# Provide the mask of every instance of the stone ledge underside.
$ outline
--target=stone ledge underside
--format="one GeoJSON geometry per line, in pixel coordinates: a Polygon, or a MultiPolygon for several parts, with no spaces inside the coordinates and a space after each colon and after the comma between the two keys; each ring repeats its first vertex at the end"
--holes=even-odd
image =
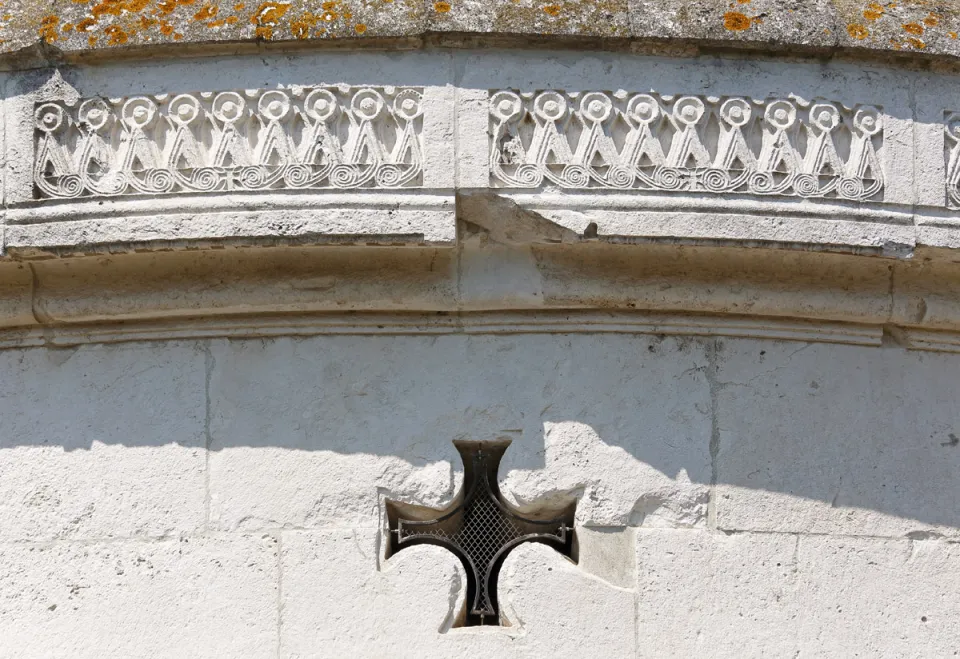
{"type": "Polygon", "coordinates": [[[659,245],[612,245],[596,242],[573,245],[505,245],[492,242],[487,231],[466,227],[461,249],[397,247],[285,247],[132,253],[34,261],[9,261],[0,265],[0,347],[224,336],[347,334],[549,333],[589,332],[737,336],[878,345],[885,334],[913,349],[957,351],[960,344],[960,264],[950,250],[921,250],[909,261],[839,254],[758,249],[659,245]]]}
{"type": "Polygon", "coordinates": [[[416,47],[428,41],[451,46],[476,44],[479,37],[527,46],[536,43],[577,43],[602,48],[690,51],[714,47],[818,53],[842,52],[918,60],[937,58],[954,61],[960,54],[960,13],[956,1],[899,3],[858,0],[816,0],[788,3],[765,0],[735,3],[685,0],[612,0],[581,2],[545,0],[442,0],[404,0],[363,3],[352,0],[233,3],[126,2],[37,0],[20,0],[6,5],[6,19],[0,26],[0,49],[7,67],[30,67],[77,57],[117,56],[127,52],[172,54],[188,51],[261,47],[265,44],[295,46],[309,43],[355,47],[416,47]]]}

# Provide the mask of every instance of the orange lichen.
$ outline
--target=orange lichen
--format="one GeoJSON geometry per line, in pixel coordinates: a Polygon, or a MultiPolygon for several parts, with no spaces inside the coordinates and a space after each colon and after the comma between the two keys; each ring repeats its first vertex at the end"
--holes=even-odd
{"type": "Polygon", "coordinates": [[[234,16],[230,16],[224,21],[228,24],[231,25],[235,24],[239,21],[238,17],[234,16]]]}
{"type": "Polygon", "coordinates": [[[55,15],[48,15],[41,20],[40,26],[38,31],[40,36],[48,43],[56,42],[59,38],[57,31],[57,27],[60,21],[59,17],[55,15]]]}
{"type": "Polygon", "coordinates": [[[355,25],[354,29],[357,34],[361,34],[365,33],[367,28],[365,24],[360,23],[355,25]]]}
{"type": "Polygon", "coordinates": [[[114,46],[126,44],[130,35],[117,25],[109,25],[104,31],[108,39],[108,44],[114,46]]]}
{"type": "Polygon", "coordinates": [[[174,30],[173,26],[165,21],[161,21],[160,28],[160,32],[165,36],[169,36],[173,34],[174,30]]]}
{"type": "Polygon", "coordinates": [[[558,16],[561,12],[561,7],[558,5],[549,5],[542,8],[544,12],[551,16],[558,16]]]}
{"type": "Polygon", "coordinates": [[[451,10],[451,6],[449,2],[443,1],[442,0],[434,3],[434,10],[439,13],[446,13],[451,10]]]}
{"type": "Polygon", "coordinates": [[[322,20],[326,22],[331,22],[335,20],[339,17],[337,13],[330,11],[326,11],[321,17],[322,20]]]}
{"type": "Polygon", "coordinates": [[[939,16],[931,12],[927,17],[923,19],[923,23],[928,27],[935,27],[939,24],[940,20],[939,16]]]}
{"type": "Polygon", "coordinates": [[[79,32],[87,32],[93,28],[97,23],[96,19],[90,18],[86,18],[76,23],[75,30],[79,32]]]}
{"type": "Polygon", "coordinates": [[[119,16],[124,13],[136,13],[144,9],[149,5],[151,0],[102,0],[90,9],[91,12],[95,18],[99,18],[106,14],[119,16]]]}
{"type": "Polygon", "coordinates": [[[952,39],[957,39],[958,37],[958,33],[954,31],[950,31],[946,34],[952,39]]]}
{"type": "Polygon", "coordinates": [[[194,14],[194,20],[201,21],[212,19],[217,15],[219,10],[218,6],[207,4],[194,14]]]}
{"type": "Polygon", "coordinates": [[[149,29],[159,23],[156,19],[145,17],[147,16],[140,16],[140,23],[141,29],[145,30],[149,29]]]}
{"type": "Polygon", "coordinates": [[[924,30],[923,26],[917,23],[913,22],[903,24],[902,27],[905,31],[911,34],[919,36],[923,34],[924,30]]]}
{"type": "Polygon", "coordinates": [[[751,19],[739,12],[728,12],[724,14],[724,26],[727,30],[734,31],[741,31],[749,29],[751,27],[752,23],[751,19]]]}
{"type": "Polygon", "coordinates": [[[863,11],[863,15],[866,20],[873,21],[880,19],[885,12],[885,8],[881,5],[875,2],[872,2],[867,5],[867,9],[863,11]]]}
{"type": "Polygon", "coordinates": [[[90,35],[88,38],[88,43],[91,47],[95,46],[98,40],[98,37],[94,35],[90,35]]]}
{"type": "Polygon", "coordinates": [[[211,28],[217,28],[222,27],[225,23],[225,19],[217,19],[206,24],[206,27],[211,28]]]}
{"type": "Polygon", "coordinates": [[[863,40],[869,36],[869,31],[863,25],[855,24],[849,24],[847,27],[847,31],[850,36],[851,37],[858,40],[863,40]]]}
{"type": "Polygon", "coordinates": [[[740,4],[748,4],[752,1],[750,0],[738,0],[736,1],[740,4]]]}
{"type": "Polygon", "coordinates": [[[290,27],[294,37],[300,40],[304,40],[308,38],[310,29],[308,24],[304,21],[295,21],[291,22],[290,27]]]}
{"type": "Polygon", "coordinates": [[[261,39],[268,40],[272,39],[273,33],[272,27],[267,26],[263,27],[257,27],[255,30],[255,34],[256,38],[261,39]]]}
{"type": "Polygon", "coordinates": [[[234,10],[237,11],[242,11],[246,8],[244,3],[236,3],[234,6],[234,10]]]}
{"type": "Polygon", "coordinates": [[[910,37],[906,39],[906,42],[914,48],[919,50],[925,48],[926,44],[921,40],[914,37],[910,37]]]}
{"type": "MultiPolygon", "coordinates": [[[[280,19],[291,8],[291,3],[287,2],[264,2],[258,8],[250,19],[251,23],[262,27],[269,26],[274,26],[278,24],[280,19]]],[[[266,39],[271,37],[262,37],[266,39]]],[[[272,29],[270,33],[272,37],[272,29]]]]}
{"type": "Polygon", "coordinates": [[[173,36],[174,40],[178,41],[183,39],[183,34],[179,33],[175,33],[173,36]]]}

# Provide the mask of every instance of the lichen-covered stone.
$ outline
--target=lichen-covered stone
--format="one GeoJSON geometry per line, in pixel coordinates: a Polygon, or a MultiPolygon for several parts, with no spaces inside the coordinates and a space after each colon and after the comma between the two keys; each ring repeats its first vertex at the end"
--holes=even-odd
{"type": "Polygon", "coordinates": [[[907,52],[952,58],[960,55],[960,11],[954,2],[876,2],[869,0],[736,0],[706,3],[689,0],[346,0],[228,0],[89,0],[59,1],[11,0],[0,15],[0,57],[8,55],[7,66],[18,66],[17,52],[32,49],[70,55],[126,48],[196,44],[361,40],[373,38],[425,38],[431,35],[445,35],[448,44],[464,37],[580,37],[609,40],[608,46],[621,46],[624,39],[633,39],[640,46],[670,41],[685,46],[736,45],[784,50],[907,52]]]}

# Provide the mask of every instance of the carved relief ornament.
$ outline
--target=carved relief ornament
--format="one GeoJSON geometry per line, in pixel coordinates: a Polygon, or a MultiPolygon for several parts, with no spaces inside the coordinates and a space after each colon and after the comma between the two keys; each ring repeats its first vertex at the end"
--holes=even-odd
{"type": "Polygon", "coordinates": [[[372,88],[319,87],[284,90],[225,91],[217,93],[141,96],[116,99],[87,98],[72,106],[62,102],[41,102],[36,108],[35,195],[39,198],[52,198],[271,189],[397,187],[420,185],[422,172],[421,90],[412,88],[372,88]]]}
{"type": "Polygon", "coordinates": [[[529,189],[550,184],[558,187],[828,197],[856,200],[878,199],[882,194],[884,178],[878,154],[883,142],[883,121],[880,109],[865,105],[849,110],[836,103],[820,101],[804,105],[794,100],[774,99],[761,102],[739,97],[712,99],[696,96],[669,97],[646,93],[566,92],[551,90],[530,93],[504,90],[490,92],[491,173],[493,186],[529,189]]]}

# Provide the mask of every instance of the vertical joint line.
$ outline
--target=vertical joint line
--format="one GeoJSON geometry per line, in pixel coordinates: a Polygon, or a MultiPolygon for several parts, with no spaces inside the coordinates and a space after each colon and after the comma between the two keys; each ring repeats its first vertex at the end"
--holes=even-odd
{"type": "Polygon", "coordinates": [[[211,427],[211,378],[215,362],[209,340],[203,343],[204,349],[204,370],[205,374],[204,393],[205,404],[204,423],[204,531],[209,531],[211,512],[210,473],[211,427]]]}
{"type": "Polygon", "coordinates": [[[707,519],[708,527],[713,530],[717,530],[717,506],[718,458],[720,447],[720,437],[718,421],[718,404],[717,397],[719,393],[719,384],[716,377],[717,363],[717,339],[713,338],[706,346],[707,367],[705,375],[709,389],[711,413],[711,433],[709,443],[710,467],[711,471],[710,476],[709,495],[707,519]]]}

